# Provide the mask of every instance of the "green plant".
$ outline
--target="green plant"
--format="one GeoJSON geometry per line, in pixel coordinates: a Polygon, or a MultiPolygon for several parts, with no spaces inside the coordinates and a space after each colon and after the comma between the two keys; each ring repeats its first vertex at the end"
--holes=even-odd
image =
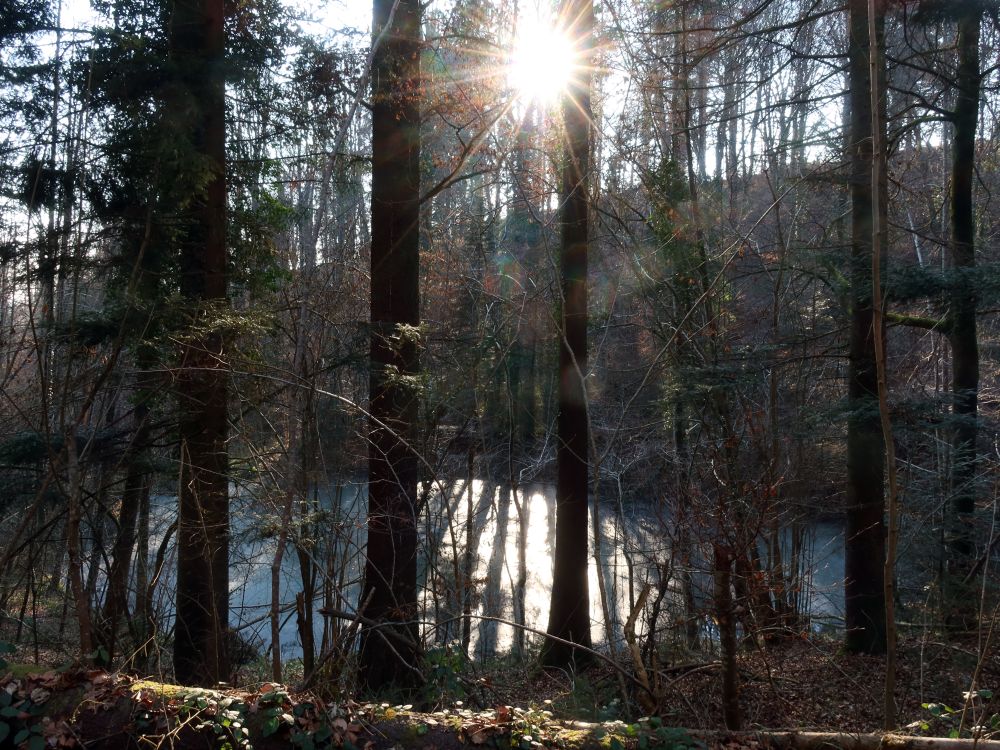
{"type": "Polygon", "coordinates": [[[546,737],[546,724],[551,720],[553,715],[551,711],[532,705],[524,710],[517,708],[512,708],[512,720],[510,736],[510,746],[522,750],[529,750],[534,747],[546,737]]]}
{"type": "Polygon", "coordinates": [[[284,690],[274,689],[262,694],[258,700],[258,709],[262,722],[262,733],[264,737],[274,735],[284,726],[292,726],[295,722],[294,716],[286,711],[286,706],[290,701],[290,696],[284,690]]]}
{"type": "Polygon", "coordinates": [[[331,725],[331,717],[321,704],[317,704],[310,701],[303,701],[293,704],[288,693],[282,690],[272,690],[260,696],[257,704],[259,713],[263,719],[262,733],[266,736],[274,735],[284,727],[289,727],[288,739],[292,747],[302,750],[325,750],[329,748],[338,747],[344,750],[356,750],[353,740],[357,738],[355,730],[360,728],[350,724],[342,717],[335,718],[331,725]]]}
{"type": "Polygon", "coordinates": [[[422,690],[422,698],[424,703],[432,705],[442,705],[463,700],[467,697],[467,692],[461,679],[466,657],[459,651],[444,647],[429,650],[425,655],[424,664],[428,679],[422,690]]]}
{"type": "Polygon", "coordinates": [[[14,747],[19,747],[23,745],[30,750],[44,750],[46,744],[40,719],[44,711],[42,706],[29,698],[17,699],[16,694],[12,694],[4,690],[0,690],[0,745],[9,739],[14,747]]]}
{"type": "MultiPolygon", "coordinates": [[[[295,705],[291,711],[296,723],[290,739],[293,747],[303,750],[316,750],[333,747],[334,743],[334,733],[332,728],[325,722],[317,724],[310,732],[309,726],[316,723],[316,718],[320,713],[312,702],[302,702],[295,705]]],[[[344,748],[348,747],[349,742],[344,739],[344,748]]]]}
{"type": "Polygon", "coordinates": [[[993,690],[983,689],[964,694],[966,701],[965,707],[956,709],[942,703],[923,703],[922,707],[930,713],[932,718],[911,724],[910,728],[937,735],[938,731],[946,731],[949,738],[965,737],[969,738],[990,739],[1000,735],[1000,713],[989,710],[993,696],[993,690]]]}
{"type": "Polygon", "coordinates": [[[705,749],[705,744],[693,738],[686,730],[677,727],[665,726],[659,717],[650,717],[630,726],[637,727],[637,746],[640,750],[644,750],[651,746],[673,750],[701,750],[705,749]]]}
{"type": "Polygon", "coordinates": [[[552,709],[557,716],[575,719],[583,718],[593,721],[604,722],[625,718],[625,712],[613,686],[605,681],[589,679],[586,675],[574,674],[571,678],[571,688],[553,702],[552,709]]]}
{"type": "MultiPolygon", "coordinates": [[[[186,695],[178,710],[178,716],[187,716],[198,721],[193,727],[199,731],[210,731],[215,735],[217,747],[221,750],[250,750],[249,732],[246,726],[246,717],[249,709],[242,701],[207,691],[198,691],[186,695]]],[[[137,727],[141,726],[137,720],[137,727]]]]}

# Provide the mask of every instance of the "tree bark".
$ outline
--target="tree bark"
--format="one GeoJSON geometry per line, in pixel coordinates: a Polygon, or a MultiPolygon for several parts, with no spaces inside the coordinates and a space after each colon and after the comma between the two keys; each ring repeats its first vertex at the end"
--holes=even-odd
{"type": "Polygon", "coordinates": [[[79,630],[79,640],[80,650],[84,659],[89,660],[94,649],[93,630],[90,613],[90,603],[84,586],[82,573],[83,563],[80,539],[82,512],[82,479],[79,462],[75,427],[65,433],[67,476],[67,491],[68,507],[66,528],[69,565],[69,582],[72,593],[79,630]]]}
{"type": "Polygon", "coordinates": [[[722,677],[722,703],[725,726],[730,730],[740,730],[742,722],[739,700],[739,674],[737,660],[737,643],[736,626],[731,588],[733,563],[735,556],[731,550],[716,542],[714,546],[714,590],[716,615],[719,632],[723,666],[722,677]]]}
{"type": "MultiPolygon", "coordinates": [[[[851,294],[849,364],[849,406],[847,448],[847,527],[845,545],[845,592],[846,646],[848,650],[869,653],[884,653],[886,646],[883,570],[885,545],[884,508],[884,445],[878,406],[871,265],[873,217],[871,180],[873,151],[868,46],[868,0],[849,0],[848,98],[849,134],[848,138],[852,227],[851,246],[851,294]]],[[[883,34],[884,20],[881,14],[875,21],[879,34],[883,34]]],[[[884,76],[884,62],[880,60],[877,67],[884,76]]]]}
{"type": "MultiPolygon", "coordinates": [[[[589,240],[589,185],[591,136],[591,73],[589,69],[594,20],[591,0],[566,0],[562,17],[573,20],[566,31],[574,41],[579,57],[562,103],[567,147],[562,174],[561,257],[562,313],[560,323],[560,366],[557,458],[556,523],[553,581],[547,634],[587,647],[591,645],[588,574],[588,475],[589,431],[585,380],[587,373],[587,271],[589,240]]],[[[585,661],[584,652],[578,652],[564,642],[547,639],[542,647],[541,662],[547,666],[564,668],[585,661]]]]}
{"type": "Polygon", "coordinates": [[[358,673],[362,688],[375,692],[392,685],[403,688],[415,685],[417,657],[417,494],[418,464],[414,448],[419,396],[415,380],[419,370],[419,245],[420,127],[418,89],[420,82],[420,32],[421,4],[415,0],[374,0],[374,34],[389,29],[373,58],[373,146],[372,189],[370,395],[368,543],[362,600],[368,602],[364,615],[373,621],[393,623],[392,630],[406,637],[390,641],[384,628],[362,630],[358,673]]]}
{"type": "Polygon", "coordinates": [[[146,400],[142,400],[135,406],[133,417],[135,428],[131,444],[128,449],[128,462],[118,521],[118,532],[112,548],[112,560],[107,582],[107,591],[103,614],[104,643],[110,659],[114,659],[120,619],[128,614],[128,582],[132,557],[136,544],[137,528],[143,493],[148,492],[148,476],[146,447],[150,439],[149,410],[146,400]]]}
{"type": "Polygon", "coordinates": [[[976,311],[977,302],[973,279],[975,272],[975,229],[974,206],[975,146],[981,85],[979,45],[982,9],[975,3],[968,3],[961,9],[958,19],[958,62],[955,109],[952,118],[954,128],[951,203],[951,258],[955,276],[951,292],[952,406],[953,418],[951,488],[953,516],[951,520],[948,580],[946,584],[948,619],[957,627],[969,627],[973,619],[968,607],[962,607],[967,589],[960,584],[971,565],[974,552],[973,515],[976,503],[976,484],[978,416],[979,358],[976,311]]]}
{"type": "Polygon", "coordinates": [[[171,55],[178,72],[176,105],[190,116],[188,136],[193,150],[202,158],[209,173],[204,189],[194,195],[179,217],[181,294],[191,307],[190,334],[182,348],[177,376],[180,451],[176,621],[173,665],[178,681],[203,686],[229,678],[225,633],[228,627],[229,565],[228,429],[228,374],[225,365],[225,338],[215,318],[227,302],[224,37],[224,0],[176,0],[171,25],[171,55]]]}

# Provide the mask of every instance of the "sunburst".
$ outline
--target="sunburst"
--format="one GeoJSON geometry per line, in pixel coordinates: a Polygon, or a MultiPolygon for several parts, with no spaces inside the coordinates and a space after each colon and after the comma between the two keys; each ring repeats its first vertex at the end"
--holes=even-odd
{"type": "Polygon", "coordinates": [[[523,103],[550,106],[558,102],[567,89],[579,61],[579,53],[572,39],[553,19],[537,7],[524,10],[518,20],[516,33],[507,68],[507,82],[523,103]]]}

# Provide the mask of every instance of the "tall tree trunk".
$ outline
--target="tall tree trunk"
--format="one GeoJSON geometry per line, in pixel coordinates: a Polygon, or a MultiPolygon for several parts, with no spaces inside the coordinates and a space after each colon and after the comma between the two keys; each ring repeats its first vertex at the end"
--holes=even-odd
{"type": "Polygon", "coordinates": [[[180,245],[181,293],[192,309],[190,338],[182,347],[178,376],[180,461],[177,567],[177,591],[174,660],[175,676],[182,684],[207,685],[228,679],[229,668],[225,644],[228,625],[229,539],[227,374],[223,333],[214,318],[227,303],[226,198],[225,157],[224,0],[176,0],[171,25],[171,54],[178,71],[178,103],[189,116],[191,145],[210,172],[203,191],[193,195],[181,218],[180,245]]]}
{"type": "Polygon", "coordinates": [[[465,547],[463,552],[461,579],[462,613],[461,636],[462,653],[468,657],[471,640],[472,613],[475,588],[474,580],[475,554],[476,549],[473,545],[476,521],[474,488],[475,448],[476,442],[474,437],[471,437],[467,455],[467,483],[466,490],[467,494],[465,528],[465,547]]]}
{"type": "Polygon", "coordinates": [[[371,337],[368,542],[362,601],[368,604],[363,616],[375,621],[396,623],[390,628],[368,629],[362,631],[359,662],[361,686],[372,691],[414,685],[417,656],[417,530],[416,521],[418,466],[414,448],[419,395],[413,381],[419,370],[418,338],[419,312],[419,228],[420,126],[418,102],[421,6],[419,0],[374,0],[374,34],[389,30],[373,56],[372,146],[371,337]]]}
{"type": "Polygon", "coordinates": [[[136,544],[136,535],[143,492],[148,492],[148,476],[146,447],[149,441],[150,429],[148,417],[149,409],[146,401],[142,400],[136,405],[133,415],[135,429],[131,445],[128,450],[128,462],[118,521],[118,532],[113,545],[111,565],[107,581],[107,591],[103,615],[104,642],[110,660],[114,659],[120,619],[128,614],[128,582],[133,552],[136,544]]]}
{"type": "Polygon", "coordinates": [[[145,671],[149,663],[149,657],[153,649],[150,640],[155,629],[150,598],[148,594],[150,586],[149,551],[151,510],[150,505],[150,483],[148,475],[137,499],[138,513],[136,541],[135,582],[136,599],[134,623],[137,663],[137,668],[141,671],[145,671]]]}
{"type": "Polygon", "coordinates": [[[734,557],[732,550],[717,541],[714,545],[714,594],[717,623],[719,629],[723,668],[722,675],[722,697],[724,720],[727,729],[739,731],[742,721],[739,699],[739,674],[737,660],[737,639],[732,592],[731,588],[734,557]]]}
{"type": "Polygon", "coordinates": [[[887,240],[887,156],[884,121],[885,109],[883,103],[887,94],[886,79],[882,72],[881,62],[884,56],[884,39],[876,8],[879,0],[868,0],[869,54],[872,148],[873,153],[871,179],[872,205],[872,289],[878,399],[881,428],[884,437],[885,461],[888,478],[888,524],[883,573],[883,597],[885,612],[885,677],[883,697],[883,729],[895,729],[897,712],[895,698],[897,651],[895,608],[895,569],[898,538],[898,508],[899,492],[895,459],[895,449],[888,396],[886,328],[884,322],[884,303],[881,279],[887,240]]]}
{"type": "Polygon", "coordinates": [[[967,3],[958,17],[958,61],[956,103],[952,118],[954,127],[951,203],[951,256],[955,275],[951,297],[952,392],[953,398],[953,449],[951,479],[952,510],[947,591],[948,619],[961,628],[971,626],[971,612],[962,603],[970,600],[963,592],[960,583],[969,569],[974,549],[972,519],[976,502],[976,448],[978,425],[979,359],[976,312],[976,294],[973,283],[976,265],[974,204],[975,150],[981,82],[979,50],[981,11],[977,3],[967,3]]]}
{"type": "MultiPolygon", "coordinates": [[[[579,59],[564,96],[563,111],[567,147],[562,174],[563,197],[561,223],[562,235],[561,259],[562,307],[560,334],[560,358],[556,506],[556,532],[550,614],[547,633],[587,648],[591,645],[588,578],[588,471],[589,431],[585,380],[587,372],[587,268],[589,242],[589,192],[591,133],[591,80],[590,59],[593,29],[593,8],[591,0],[565,0],[563,17],[571,21],[567,31],[575,41],[579,59]]],[[[567,643],[546,639],[540,659],[547,666],[564,667],[585,661],[586,657],[567,643]]]]}
{"type": "MultiPolygon", "coordinates": [[[[868,0],[849,0],[848,99],[849,134],[848,138],[852,227],[851,246],[851,307],[849,361],[849,408],[847,446],[847,527],[845,545],[845,584],[846,646],[851,651],[882,654],[886,646],[883,570],[885,545],[884,506],[884,446],[878,407],[871,264],[873,218],[872,195],[872,127],[868,49],[868,0]]],[[[875,20],[879,35],[883,32],[884,20],[881,15],[875,20]]],[[[884,72],[884,63],[879,60],[878,69],[884,72]]]]}
{"type": "Polygon", "coordinates": [[[69,559],[69,581],[75,607],[79,631],[79,640],[81,653],[84,659],[90,659],[94,646],[89,602],[84,585],[82,572],[83,564],[80,540],[82,513],[82,484],[83,480],[80,470],[75,426],[65,433],[66,451],[68,507],[66,528],[67,538],[67,551],[69,559]]]}

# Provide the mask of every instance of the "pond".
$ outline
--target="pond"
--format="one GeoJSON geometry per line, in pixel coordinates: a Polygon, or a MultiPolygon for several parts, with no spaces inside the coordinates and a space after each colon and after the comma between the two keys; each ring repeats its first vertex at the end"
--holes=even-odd
{"type": "MultiPolygon", "coordinates": [[[[515,491],[480,480],[473,480],[471,498],[465,481],[437,487],[428,497],[429,512],[422,514],[424,547],[420,567],[422,617],[425,637],[438,642],[459,640],[461,631],[462,594],[455,581],[463,578],[463,557],[470,531],[473,553],[472,614],[519,622],[542,632],[547,624],[551,588],[556,496],[552,485],[538,484],[515,491]],[[523,619],[518,589],[522,521],[525,562],[523,619]]],[[[616,640],[621,640],[622,628],[643,585],[648,581],[654,586],[670,554],[669,525],[653,508],[633,505],[618,509],[601,505],[602,550],[600,567],[616,640]]],[[[281,510],[250,495],[239,495],[232,501],[233,539],[231,546],[231,625],[262,652],[270,646],[271,569],[277,544],[275,530],[281,510]]],[[[316,498],[309,538],[300,537],[300,547],[320,572],[317,590],[323,590],[323,577],[329,581],[335,608],[353,613],[360,588],[367,494],[363,483],[346,483],[329,487],[316,498]]],[[[804,601],[814,630],[838,628],[843,622],[844,526],[839,521],[816,521],[805,525],[802,584],[804,601]]],[[[299,555],[289,545],[281,564],[281,649],[284,659],[300,657],[302,648],[295,619],[294,598],[302,589],[299,555]]],[[[514,626],[472,618],[470,654],[485,658],[509,650],[515,645],[514,626]]],[[[593,641],[608,642],[591,537],[589,574],[593,641]]],[[[710,608],[711,576],[706,562],[692,562],[691,580],[696,602],[710,608]]],[[[174,564],[170,553],[158,591],[164,627],[169,627],[174,564]]],[[[175,500],[168,495],[155,499],[157,527],[163,531],[175,514],[175,500]]],[[[674,611],[683,610],[678,581],[671,580],[667,590],[674,611]]],[[[314,625],[316,644],[323,638],[323,617],[317,617],[314,625]]],[[[711,639],[714,625],[706,619],[701,631],[711,639]]],[[[540,635],[527,633],[526,644],[538,643],[540,635]]],[[[641,618],[636,630],[641,633],[646,626],[641,618]]],[[[787,532],[782,546],[790,544],[787,532]]]]}

